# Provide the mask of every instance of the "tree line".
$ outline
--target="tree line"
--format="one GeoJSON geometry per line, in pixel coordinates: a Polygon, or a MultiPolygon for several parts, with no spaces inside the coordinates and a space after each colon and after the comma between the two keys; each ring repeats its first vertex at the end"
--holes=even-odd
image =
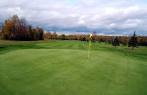
{"type": "MultiPolygon", "coordinates": [[[[135,33],[131,35],[133,36],[107,36],[101,35],[103,36],[94,34],[93,35],[91,39],[92,42],[102,42],[109,43],[115,46],[117,43],[117,45],[119,44],[131,46],[130,44],[131,44],[134,39],[134,42],[132,43],[137,43],[137,45],[143,46],[147,46],[147,37],[145,36],[137,36],[135,32],[133,32],[135,33]]],[[[90,39],[89,40],[89,35],[83,34],[84,35],[80,34],[82,35],[78,34],[68,35],[63,34],[59,35],[55,32],[53,33],[49,32],[45,32],[47,33],[44,33],[44,39],[55,40],[74,40],[85,41],[89,41],[90,39]]]]}
{"type": "Polygon", "coordinates": [[[28,25],[25,19],[20,18],[16,15],[13,16],[9,19],[5,20],[2,26],[0,34],[1,38],[1,39],[8,40],[22,40],[26,41],[33,40],[43,40],[43,29],[39,27],[37,27],[35,28],[30,25],[28,25]]]}

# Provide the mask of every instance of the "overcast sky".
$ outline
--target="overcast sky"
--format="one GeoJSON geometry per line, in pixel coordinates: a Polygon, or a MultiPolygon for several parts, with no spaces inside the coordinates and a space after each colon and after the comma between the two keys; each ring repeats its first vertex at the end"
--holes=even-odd
{"type": "Polygon", "coordinates": [[[85,26],[91,28],[96,28],[110,30],[119,30],[118,33],[121,29],[123,31],[128,30],[132,30],[132,31],[136,30],[141,32],[139,33],[146,33],[147,31],[147,0],[0,0],[0,20],[3,20],[15,14],[19,15],[18,16],[26,18],[28,22],[40,24],[47,26],[51,26],[70,27],[85,26]]]}

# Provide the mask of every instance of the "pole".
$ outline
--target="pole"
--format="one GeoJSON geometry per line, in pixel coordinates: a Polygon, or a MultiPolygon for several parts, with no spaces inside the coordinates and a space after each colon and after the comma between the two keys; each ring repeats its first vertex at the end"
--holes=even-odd
{"type": "Polygon", "coordinates": [[[92,34],[91,33],[89,37],[89,41],[88,52],[88,60],[90,57],[90,55],[91,43],[92,34]]]}

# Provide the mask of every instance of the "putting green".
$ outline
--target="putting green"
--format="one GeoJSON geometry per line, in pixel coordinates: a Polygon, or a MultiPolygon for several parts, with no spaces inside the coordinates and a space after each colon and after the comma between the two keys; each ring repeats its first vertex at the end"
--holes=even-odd
{"type": "Polygon", "coordinates": [[[74,41],[67,41],[35,42],[6,42],[6,43],[2,41],[0,50],[0,95],[147,95],[147,89],[146,91],[147,81],[147,52],[146,54],[147,48],[145,47],[141,47],[133,51],[129,50],[125,47],[114,48],[107,44],[99,43],[94,43],[90,53],[90,57],[88,60],[87,43],[80,42],[74,41]]]}

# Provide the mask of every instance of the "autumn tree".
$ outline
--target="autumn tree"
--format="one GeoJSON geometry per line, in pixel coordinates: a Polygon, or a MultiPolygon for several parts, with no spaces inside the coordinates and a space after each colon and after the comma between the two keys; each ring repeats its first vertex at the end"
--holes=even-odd
{"type": "Polygon", "coordinates": [[[42,40],[43,38],[43,29],[38,27],[33,29],[32,26],[28,25],[25,19],[20,18],[16,15],[13,16],[9,19],[5,20],[5,21],[2,27],[2,38],[8,40],[42,40]]]}
{"type": "Polygon", "coordinates": [[[52,39],[57,40],[57,36],[58,36],[56,32],[55,31],[52,35],[52,39]]]}

